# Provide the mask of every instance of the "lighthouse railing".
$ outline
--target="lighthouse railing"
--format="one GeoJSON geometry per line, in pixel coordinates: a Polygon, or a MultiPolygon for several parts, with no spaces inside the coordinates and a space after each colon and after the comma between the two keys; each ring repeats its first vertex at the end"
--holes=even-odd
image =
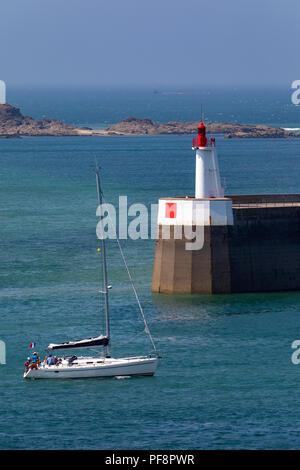
{"type": "MultiPolygon", "coordinates": [[[[195,148],[199,147],[197,140],[199,140],[195,137],[192,142],[192,147],[195,148]]],[[[209,146],[211,147],[215,147],[215,138],[210,138],[209,141],[209,146]]]]}

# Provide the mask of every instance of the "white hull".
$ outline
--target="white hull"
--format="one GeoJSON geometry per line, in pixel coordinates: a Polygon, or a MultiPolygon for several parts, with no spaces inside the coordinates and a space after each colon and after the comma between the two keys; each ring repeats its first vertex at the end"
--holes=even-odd
{"type": "Polygon", "coordinates": [[[110,358],[82,357],[78,358],[70,365],[67,360],[63,360],[59,365],[47,365],[43,364],[37,369],[29,369],[27,373],[24,373],[24,378],[33,379],[47,379],[88,378],[142,375],[140,376],[150,375],[154,375],[158,361],[158,357],[133,357],[117,359],[110,358]]]}

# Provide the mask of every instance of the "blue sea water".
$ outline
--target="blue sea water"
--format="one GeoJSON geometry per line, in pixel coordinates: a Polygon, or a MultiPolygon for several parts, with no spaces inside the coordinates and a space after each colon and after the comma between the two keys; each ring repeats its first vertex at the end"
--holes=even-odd
{"type": "MultiPolygon", "coordinates": [[[[1,240],[0,263],[0,337],[7,345],[7,365],[0,365],[0,449],[248,449],[300,448],[300,420],[298,383],[300,367],[291,363],[291,343],[300,337],[300,292],[216,296],[172,296],[151,294],[151,280],[155,240],[123,240],[122,244],[162,359],[155,377],[64,381],[23,381],[23,363],[29,352],[29,344],[34,340],[41,356],[47,344],[97,334],[100,323],[97,292],[97,242],[95,232],[97,198],[93,168],[96,156],[102,168],[102,182],[106,201],[116,203],[119,195],[128,195],[128,204],[140,202],[150,206],[162,196],[193,194],[194,176],[194,160],[190,136],[146,136],[142,137],[105,137],[25,138],[18,140],[0,140],[0,194],[1,240]]],[[[157,95],[149,91],[123,92],[31,91],[14,90],[10,102],[21,107],[24,113],[39,118],[43,115],[82,125],[106,125],[130,114],[160,120],[196,120],[199,116],[200,95],[157,95]]],[[[300,192],[300,140],[227,140],[217,136],[221,172],[228,193],[249,193],[300,192]]],[[[147,336],[141,335],[127,345],[123,342],[143,330],[143,324],[115,242],[108,241],[111,317],[113,354],[143,354],[151,350],[147,336]]],[[[254,106],[255,91],[244,92],[244,101],[238,105],[236,92],[226,90],[220,103],[220,91],[205,96],[212,119],[222,112],[226,121],[231,114],[234,120],[299,127],[299,108],[293,107],[276,91],[264,97],[262,91],[256,91],[259,108],[254,106]]]]}

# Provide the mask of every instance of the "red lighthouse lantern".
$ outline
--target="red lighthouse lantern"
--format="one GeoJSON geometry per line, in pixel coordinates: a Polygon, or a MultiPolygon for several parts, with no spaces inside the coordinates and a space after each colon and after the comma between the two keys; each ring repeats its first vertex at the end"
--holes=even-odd
{"type": "Polygon", "coordinates": [[[198,127],[198,131],[197,144],[198,147],[207,147],[206,128],[202,121],[198,127]]]}

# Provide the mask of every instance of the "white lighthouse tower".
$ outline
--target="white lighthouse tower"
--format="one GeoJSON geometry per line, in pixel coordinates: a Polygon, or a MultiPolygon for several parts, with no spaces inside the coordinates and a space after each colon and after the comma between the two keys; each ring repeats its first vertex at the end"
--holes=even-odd
{"type": "Polygon", "coordinates": [[[224,198],[224,190],[221,185],[217,154],[214,138],[210,138],[210,142],[208,146],[208,140],[206,136],[206,128],[202,121],[198,128],[198,137],[193,139],[193,150],[196,150],[196,160],[195,183],[195,199],[206,198],[224,198]]]}
{"type": "Polygon", "coordinates": [[[205,125],[201,122],[198,128],[198,136],[193,139],[192,149],[196,151],[195,192],[195,196],[164,197],[159,199],[158,218],[158,233],[156,242],[152,283],[153,292],[176,293],[223,293],[230,292],[231,286],[229,262],[228,232],[233,223],[232,199],[224,197],[224,191],[221,185],[218,161],[214,138],[207,139],[205,125]],[[195,234],[193,241],[189,243],[191,233],[195,234]]]}
{"type": "Polygon", "coordinates": [[[6,85],[4,81],[0,80],[0,104],[6,104],[6,85]]]}

